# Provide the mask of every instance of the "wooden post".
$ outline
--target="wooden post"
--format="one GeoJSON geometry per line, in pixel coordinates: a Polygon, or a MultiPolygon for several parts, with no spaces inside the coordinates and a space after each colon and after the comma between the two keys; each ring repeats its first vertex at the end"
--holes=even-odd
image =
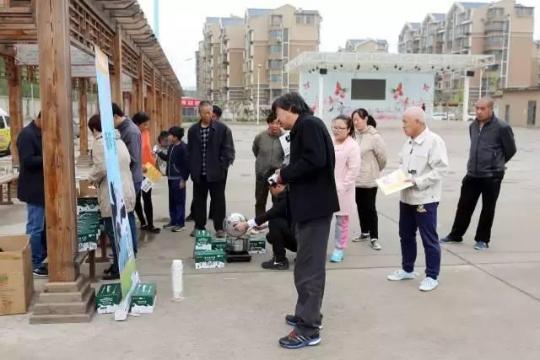
{"type": "Polygon", "coordinates": [[[88,280],[79,275],[79,270],[75,260],[77,252],[76,203],[72,115],[70,40],[69,29],[69,0],[43,0],[35,2],[39,52],[40,94],[42,107],[43,161],[45,184],[45,209],[48,256],[49,281],[34,307],[30,323],[73,322],[90,321],[95,305],[93,305],[94,293],[88,280]]]}
{"type": "MultiPolygon", "coordinates": [[[[22,129],[23,123],[22,98],[21,89],[21,74],[20,67],[16,65],[15,58],[11,56],[5,58],[6,71],[8,78],[9,113],[10,117],[11,151],[12,155],[12,166],[19,166],[19,159],[16,144],[18,135],[19,135],[22,129]]],[[[15,54],[15,50],[13,49],[12,53],[15,54]]]]}
{"type": "Polygon", "coordinates": [[[150,133],[152,139],[157,138],[157,127],[158,127],[156,123],[158,119],[157,118],[157,111],[156,107],[157,103],[156,99],[157,93],[155,83],[156,85],[156,79],[155,81],[156,76],[154,68],[153,70],[152,68],[151,87],[149,98],[149,103],[150,111],[146,111],[152,120],[150,123],[150,133]]]}
{"type": "Polygon", "coordinates": [[[80,145],[80,157],[88,157],[88,121],[87,106],[88,102],[87,93],[87,78],[78,78],[79,96],[79,123],[80,129],[79,133],[80,145]]]}
{"type": "Polygon", "coordinates": [[[121,31],[119,26],[117,26],[115,34],[113,41],[113,61],[114,73],[111,78],[112,95],[112,101],[118,104],[123,109],[122,86],[122,46],[122,36],[121,31]]]}
{"type": "Polygon", "coordinates": [[[142,90],[140,88],[139,81],[136,79],[132,79],[132,89],[130,93],[130,115],[132,118],[134,114],[138,112],[141,106],[139,105],[138,101],[139,97],[138,93],[142,90]]]}
{"type": "Polygon", "coordinates": [[[161,126],[160,131],[166,129],[164,128],[168,128],[167,125],[168,120],[167,115],[166,98],[167,86],[164,78],[162,78],[162,89],[160,101],[161,115],[161,126]]]}
{"type": "Polygon", "coordinates": [[[145,86],[144,73],[144,58],[141,52],[139,59],[137,73],[138,71],[137,82],[138,86],[137,99],[138,109],[135,111],[147,111],[144,98],[145,98],[144,93],[145,86]]]}

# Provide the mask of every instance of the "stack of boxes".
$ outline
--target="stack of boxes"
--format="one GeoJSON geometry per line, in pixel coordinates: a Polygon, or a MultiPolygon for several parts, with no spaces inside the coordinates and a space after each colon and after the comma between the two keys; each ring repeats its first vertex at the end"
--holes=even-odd
{"type": "Polygon", "coordinates": [[[225,252],[226,240],[221,238],[214,239],[208,230],[197,230],[195,234],[195,247],[194,251],[195,269],[204,269],[223,268],[225,265],[225,252]]]}
{"type": "Polygon", "coordinates": [[[79,252],[89,251],[97,249],[97,244],[100,234],[100,224],[101,218],[99,206],[97,198],[79,198],[77,204],[77,209],[78,213],[77,224],[78,248],[79,252]]]}

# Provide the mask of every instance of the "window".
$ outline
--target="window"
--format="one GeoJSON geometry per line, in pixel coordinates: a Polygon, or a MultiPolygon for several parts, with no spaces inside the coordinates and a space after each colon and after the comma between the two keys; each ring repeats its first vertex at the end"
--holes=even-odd
{"type": "Polygon", "coordinates": [[[284,42],[288,42],[289,40],[288,33],[288,29],[286,28],[284,28],[283,31],[282,37],[283,35],[283,40],[284,42]]]}
{"type": "Polygon", "coordinates": [[[306,25],[314,25],[315,23],[315,15],[309,14],[311,15],[297,15],[296,18],[296,22],[297,24],[306,25]]]}
{"type": "Polygon", "coordinates": [[[352,87],[351,96],[352,100],[386,100],[386,79],[352,79],[351,89],[352,87]]]}
{"type": "Polygon", "coordinates": [[[281,26],[282,22],[282,16],[280,15],[272,15],[271,20],[271,25],[274,26],[281,26]]]}
{"type": "Polygon", "coordinates": [[[281,74],[272,74],[270,77],[270,81],[274,83],[281,83],[281,78],[282,80],[281,74]]]}
{"type": "Polygon", "coordinates": [[[505,113],[504,118],[506,122],[509,122],[510,114],[510,105],[506,104],[508,105],[505,105],[505,113]]]}
{"type": "Polygon", "coordinates": [[[281,60],[277,60],[271,59],[273,60],[268,60],[268,68],[274,70],[282,69],[281,68],[282,64],[281,60]]]}
{"type": "Polygon", "coordinates": [[[282,47],[281,45],[271,45],[270,48],[270,53],[274,54],[278,54],[281,53],[282,47]]]}
{"type": "Polygon", "coordinates": [[[270,31],[270,38],[274,38],[273,39],[277,38],[281,38],[282,36],[282,31],[280,30],[274,30],[270,31]]]}
{"type": "Polygon", "coordinates": [[[288,46],[285,46],[283,49],[283,57],[288,57],[289,55],[289,50],[288,46]]]}

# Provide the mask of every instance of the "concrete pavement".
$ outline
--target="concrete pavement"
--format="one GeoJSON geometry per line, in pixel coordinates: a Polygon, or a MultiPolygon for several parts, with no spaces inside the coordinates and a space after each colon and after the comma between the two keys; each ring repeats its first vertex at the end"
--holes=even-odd
{"type": "MultiPolygon", "coordinates": [[[[166,232],[159,235],[142,237],[138,267],[143,281],[157,282],[158,297],[154,314],[131,318],[119,324],[108,315],[96,315],[90,324],[28,325],[28,315],[0,317],[0,351],[3,359],[254,359],[505,359],[537,359],[540,352],[540,283],[537,275],[540,271],[540,207],[540,168],[535,155],[540,153],[540,131],[532,129],[514,129],[519,151],[509,165],[499,200],[490,250],[479,253],[472,248],[478,210],[463,244],[444,245],[440,288],[430,293],[420,293],[417,288],[420,280],[398,283],[387,282],[386,275],[400,265],[400,251],[397,231],[398,196],[378,197],[382,251],[372,251],[366,243],[350,243],[343,264],[328,264],[327,285],[323,308],[325,317],[322,343],[316,347],[294,351],[278,348],[277,339],[290,331],[282,317],[294,310],[295,298],[292,271],[274,272],[261,270],[260,263],[271,255],[256,255],[250,264],[229,264],[221,270],[195,270],[191,258],[193,243],[188,231],[178,234],[166,232]],[[172,302],[170,271],[171,261],[176,258],[185,260],[184,301],[172,302]]],[[[429,125],[445,139],[449,152],[451,170],[444,184],[444,193],[439,209],[439,235],[446,235],[452,223],[468,152],[467,124],[452,122],[438,122],[429,125]]],[[[228,212],[240,212],[249,216],[254,212],[254,161],[251,151],[251,141],[259,130],[251,125],[232,125],[237,151],[237,159],[230,173],[227,191],[228,212]]],[[[0,207],[0,233],[24,232],[24,205],[0,207]]],[[[397,167],[397,153],[404,140],[398,123],[381,123],[379,128],[389,148],[389,170],[397,167]]],[[[156,217],[164,221],[167,213],[167,191],[164,183],[155,188],[156,217]]],[[[419,251],[417,271],[423,272],[423,252],[419,251]]],[[[358,219],[353,219],[353,232],[358,231],[358,219]]],[[[36,289],[42,288],[44,281],[36,280],[36,289]]]]}

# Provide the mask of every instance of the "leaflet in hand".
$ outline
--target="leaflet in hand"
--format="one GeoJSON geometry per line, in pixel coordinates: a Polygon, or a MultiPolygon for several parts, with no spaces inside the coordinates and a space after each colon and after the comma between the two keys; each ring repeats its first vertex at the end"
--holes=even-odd
{"type": "Polygon", "coordinates": [[[385,195],[389,195],[413,186],[412,182],[408,181],[408,177],[400,167],[398,169],[376,180],[377,184],[381,190],[385,195]]]}

